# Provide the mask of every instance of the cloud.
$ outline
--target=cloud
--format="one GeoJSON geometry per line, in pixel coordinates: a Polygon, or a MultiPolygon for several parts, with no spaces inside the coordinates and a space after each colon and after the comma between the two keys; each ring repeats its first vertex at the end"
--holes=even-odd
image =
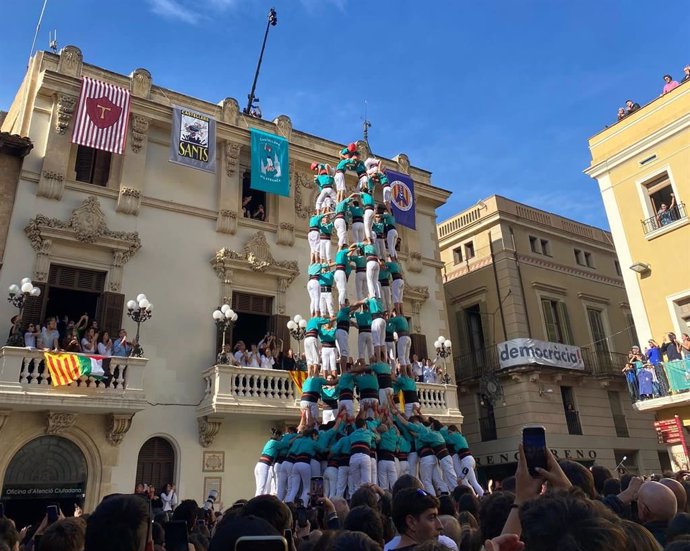
{"type": "Polygon", "coordinates": [[[201,15],[197,10],[196,12],[184,6],[176,0],[149,0],[153,13],[169,19],[178,20],[192,24],[197,24],[201,19],[201,15]]]}

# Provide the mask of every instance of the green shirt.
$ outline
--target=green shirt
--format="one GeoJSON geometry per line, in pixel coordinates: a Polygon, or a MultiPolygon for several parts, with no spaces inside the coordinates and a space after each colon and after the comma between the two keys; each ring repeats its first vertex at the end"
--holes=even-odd
{"type": "Polygon", "coordinates": [[[353,391],[355,384],[355,376],[351,373],[344,373],[340,375],[336,389],[339,395],[341,390],[348,390],[353,391]]]}
{"type": "Polygon", "coordinates": [[[401,272],[400,267],[398,263],[393,261],[388,261],[390,262],[386,262],[386,267],[391,274],[400,274],[401,272]]]}
{"type": "Polygon", "coordinates": [[[309,265],[308,270],[308,276],[317,276],[321,274],[322,268],[322,264],[318,263],[313,263],[309,265]]]}
{"type": "Polygon", "coordinates": [[[346,306],[339,309],[336,315],[336,325],[343,325],[343,326],[347,325],[349,331],[349,327],[351,316],[350,308],[346,306]]]}
{"type": "Polygon", "coordinates": [[[290,454],[299,455],[307,455],[311,457],[315,456],[317,452],[317,442],[310,437],[301,437],[296,439],[292,446],[291,445],[290,454]]]}
{"type": "Polygon", "coordinates": [[[346,276],[350,275],[352,269],[351,264],[350,257],[348,253],[349,252],[346,248],[345,250],[340,250],[336,253],[335,257],[335,261],[336,265],[345,265],[345,270],[346,276]]]}
{"type": "Polygon", "coordinates": [[[361,200],[361,204],[365,207],[375,207],[375,201],[372,195],[367,193],[362,192],[360,195],[361,200]]]}
{"type": "Polygon", "coordinates": [[[320,396],[323,385],[327,385],[327,381],[325,378],[318,376],[314,377],[309,377],[303,382],[302,389],[303,393],[315,393],[320,396]]]}
{"type": "Polygon", "coordinates": [[[334,282],[334,273],[329,271],[325,271],[327,272],[321,272],[319,276],[319,283],[321,286],[325,286],[332,287],[334,282]]]}
{"type": "Polygon", "coordinates": [[[367,428],[357,428],[353,432],[349,437],[350,443],[352,445],[359,443],[364,443],[370,447],[373,447],[376,440],[376,437],[372,431],[367,428]]]}
{"type": "Polygon", "coordinates": [[[320,189],[324,189],[326,187],[333,187],[334,183],[334,178],[325,174],[316,176],[315,180],[320,189]]]}
{"type": "Polygon", "coordinates": [[[384,237],[384,224],[381,222],[375,222],[372,224],[372,228],[374,232],[377,236],[380,239],[384,237]]]}
{"type": "Polygon", "coordinates": [[[380,314],[385,312],[385,307],[382,300],[379,298],[373,297],[368,299],[369,312],[372,314],[380,314]]]}
{"type": "Polygon", "coordinates": [[[336,339],[335,335],[336,331],[336,326],[334,326],[330,329],[326,329],[325,326],[321,326],[319,330],[319,338],[321,342],[331,343],[335,343],[336,339]]]}
{"type": "Polygon", "coordinates": [[[400,333],[409,333],[409,325],[406,318],[402,316],[395,316],[389,320],[396,332],[400,335],[400,333]]]}
{"type": "Polygon", "coordinates": [[[332,222],[329,222],[325,223],[321,223],[319,226],[319,230],[321,235],[327,236],[331,236],[333,229],[334,226],[332,222]]]}
{"type": "Polygon", "coordinates": [[[373,244],[366,243],[362,242],[363,243],[358,243],[356,244],[363,252],[365,256],[377,256],[377,250],[375,245],[373,244]]]}
{"type": "Polygon", "coordinates": [[[361,390],[379,390],[378,380],[375,374],[366,373],[362,373],[357,376],[355,380],[356,387],[361,390]]]}
{"type": "Polygon", "coordinates": [[[322,215],[318,214],[320,215],[314,215],[310,217],[309,226],[311,228],[318,228],[320,225],[322,217],[322,215]]]}
{"type": "Polygon", "coordinates": [[[346,456],[350,454],[351,443],[349,436],[344,436],[337,440],[331,447],[331,455],[335,457],[342,456],[346,456]]]}
{"type": "Polygon", "coordinates": [[[390,283],[391,275],[391,274],[387,267],[380,267],[379,274],[379,278],[378,276],[379,281],[389,281],[390,283]]]}
{"type": "Polygon", "coordinates": [[[366,262],[367,262],[365,257],[361,255],[351,255],[350,258],[354,263],[356,268],[366,268],[366,262]]]}
{"type": "Polygon", "coordinates": [[[278,456],[280,445],[280,440],[270,439],[264,446],[262,450],[261,455],[265,455],[274,459],[278,456]]]}
{"type": "Polygon", "coordinates": [[[309,319],[305,328],[307,332],[311,331],[316,330],[318,331],[321,326],[329,322],[329,319],[322,317],[314,317],[309,319]]]}
{"type": "Polygon", "coordinates": [[[335,211],[336,214],[342,213],[346,213],[349,209],[349,199],[344,199],[346,200],[341,201],[336,204],[335,211]]]}
{"type": "Polygon", "coordinates": [[[370,329],[372,321],[372,315],[368,312],[355,312],[354,315],[358,328],[366,327],[370,329]]]}
{"type": "Polygon", "coordinates": [[[406,376],[401,375],[397,377],[396,382],[394,386],[394,392],[403,391],[412,391],[417,389],[415,380],[411,378],[406,376]]]}
{"type": "Polygon", "coordinates": [[[350,212],[353,217],[362,218],[363,218],[363,216],[364,212],[362,208],[358,206],[351,205],[349,208],[350,212]]]}
{"type": "Polygon", "coordinates": [[[398,440],[399,436],[397,431],[395,428],[391,428],[386,431],[380,435],[380,441],[378,447],[379,450],[394,452],[398,450],[398,440]]]}

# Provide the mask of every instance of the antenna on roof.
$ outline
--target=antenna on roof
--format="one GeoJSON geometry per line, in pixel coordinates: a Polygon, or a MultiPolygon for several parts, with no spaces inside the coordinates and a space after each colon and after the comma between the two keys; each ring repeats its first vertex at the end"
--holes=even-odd
{"type": "Polygon", "coordinates": [[[46,8],[48,0],[44,0],[40,15],[37,24],[35,32],[30,51],[29,60],[27,64],[27,68],[33,55],[36,42],[42,21],[46,8]]]}
{"type": "Polygon", "coordinates": [[[368,120],[367,115],[367,110],[368,104],[366,100],[364,101],[365,105],[365,112],[363,122],[363,137],[364,141],[368,143],[368,129],[372,126],[370,121],[368,120]]]}
{"type": "Polygon", "coordinates": [[[54,52],[52,53],[57,53],[58,49],[57,34],[57,30],[55,30],[52,34],[49,30],[49,48],[54,52]]]}

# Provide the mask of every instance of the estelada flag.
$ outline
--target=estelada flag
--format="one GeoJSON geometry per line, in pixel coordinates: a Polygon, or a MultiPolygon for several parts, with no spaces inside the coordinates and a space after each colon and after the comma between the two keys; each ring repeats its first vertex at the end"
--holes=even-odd
{"type": "Polygon", "coordinates": [[[75,122],[72,142],[76,144],[119,154],[123,153],[125,147],[130,107],[130,93],[127,89],[108,83],[89,78],[83,76],[82,87],[75,122]]]}
{"type": "Polygon", "coordinates": [[[307,377],[307,372],[303,371],[289,371],[290,376],[293,382],[301,394],[302,390],[302,386],[307,377]]]}
{"type": "Polygon", "coordinates": [[[62,386],[67,385],[77,380],[84,375],[93,377],[98,379],[105,375],[102,365],[103,356],[95,356],[79,355],[71,353],[51,353],[44,353],[45,362],[48,368],[53,386],[62,386]]]}

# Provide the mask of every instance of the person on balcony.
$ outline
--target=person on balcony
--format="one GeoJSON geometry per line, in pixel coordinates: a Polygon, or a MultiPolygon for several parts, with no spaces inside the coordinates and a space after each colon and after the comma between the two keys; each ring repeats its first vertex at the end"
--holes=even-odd
{"type": "Polygon", "coordinates": [[[261,361],[257,345],[252,342],[251,348],[247,355],[247,367],[255,368],[259,368],[261,361]]]}
{"type": "Polygon", "coordinates": [[[672,78],[670,74],[666,74],[663,78],[665,84],[662,90],[662,96],[668,93],[674,89],[679,86],[679,83],[672,78]]]}
{"type": "Polygon", "coordinates": [[[261,354],[260,359],[260,368],[267,369],[273,369],[275,365],[275,360],[272,353],[271,349],[268,347],[266,347],[263,354],[261,354]]]}
{"type": "Polygon", "coordinates": [[[82,352],[86,354],[95,354],[97,350],[97,338],[95,330],[91,326],[86,332],[80,343],[82,348],[82,352]]]}
{"type": "Polygon", "coordinates": [[[40,335],[40,332],[34,323],[29,323],[24,334],[24,344],[27,348],[34,349],[36,348],[37,339],[40,335]]]}
{"type": "Polygon", "coordinates": [[[67,333],[63,341],[63,349],[67,352],[80,353],[82,350],[80,345],[77,331],[75,327],[70,328],[72,329],[68,329],[67,333]]]}
{"type": "Polygon", "coordinates": [[[178,504],[178,497],[176,493],[175,486],[173,483],[167,483],[164,490],[160,495],[161,502],[163,503],[163,512],[168,513],[172,513],[172,512],[178,504]]]}
{"type": "Polygon", "coordinates": [[[690,81],[690,65],[686,65],[683,70],[684,70],[684,75],[682,80],[681,83],[684,83],[690,81]]]}
{"type": "Polygon", "coordinates": [[[650,399],[654,396],[654,381],[655,377],[654,368],[650,363],[646,363],[638,373],[638,381],[640,397],[641,400],[650,399]]]}
{"type": "Polygon", "coordinates": [[[664,226],[676,220],[677,219],[676,210],[675,212],[676,205],[675,198],[674,194],[670,194],[671,198],[671,203],[669,207],[664,203],[661,204],[656,216],[658,227],[664,226]]]}
{"type": "Polygon", "coordinates": [[[620,108],[618,108],[617,117],[617,118],[619,121],[623,119],[626,115],[626,112],[624,108],[622,107],[620,108]]]}
{"type": "Polygon", "coordinates": [[[97,346],[97,350],[99,355],[104,356],[112,356],[113,343],[107,331],[104,331],[98,341],[97,346]]]}
{"type": "Polygon", "coordinates": [[[640,104],[630,99],[626,100],[626,105],[625,114],[628,115],[640,109],[640,104]]]}
{"type": "Polygon", "coordinates": [[[56,318],[52,316],[46,319],[46,324],[41,333],[41,338],[44,349],[54,350],[56,351],[60,349],[59,340],[59,333],[57,329],[57,322],[56,318]]]}
{"type": "Polygon", "coordinates": [[[118,340],[114,341],[113,345],[113,349],[112,356],[125,357],[130,356],[133,350],[133,344],[127,341],[127,333],[124,328],[119,330],[118,336],[118,340]]]}

